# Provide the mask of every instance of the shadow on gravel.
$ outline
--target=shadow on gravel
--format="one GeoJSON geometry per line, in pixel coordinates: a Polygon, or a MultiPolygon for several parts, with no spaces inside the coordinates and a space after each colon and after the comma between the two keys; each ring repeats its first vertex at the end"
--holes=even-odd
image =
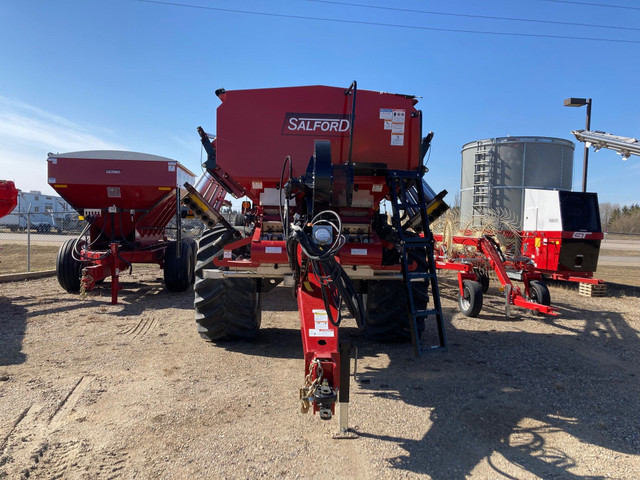
{"type": "Polygon", "coordinates": [[[302,358],[302,351],[300,330],[293,328],[289,329],[281,328],[261,328],[258,335],[255,339],[250,341],[234,340],[209,342],[212,347],[218,348],[222,348],[228,351],[249,355],[279,359],[295,359],[302,358]]]}
{"type": "MultiPolygon", "coordinates": [[[[217,348],[223,348],[228,351],[269,358],[280,359],[303,359],[303,354],[301,334],[299,326],[293,324],[291,328],[261,328],[258,335],[254,340],[248,341],[231,340],[227,341],[208,342],[217,348]]],[[[356,328],[341,327],[340,332],[340,340],[357,342],[360,338],[360,334],[356,328]]]]}
{"type": "Polygon", "coordinates": [[[298,312],[297,301],[292,292],[292,288],[279,287],[272,290],[272,291],[261,294],[262,309],[265,311],[272,310],[280,312],[298,312]]]}
{"type": "Polygon", "coordinates": [[[0,330],[0,366],[20,364],[26,362],[26,356],[22,351],[22,342],[25,335],[27,316],[27,310],[23,305],[19,305],[7,297],[2,296],[0,299],[0,330]]]}
{"type": "Polygon", "coordinates": [[[603,477],[580,476],[571,472],[577,461],[555,445],[548,445],[545,439],[573,436],[573,448],[580,448],[580,444],[591,444],[625,454],[636,455],[640,452],[640,431],[636,422],[618,421],[624,418],[635,418],[640,408],[639,368],[636,361],[637,345],[623,347],[623,340],[637,339],[637,333],[617,313],[603,313],[585,324],[578,311],[565,316],[579,321],[575,329],[565,327],[571,334],[534,334],[523,332],[460,331],[447,324],[449,352],[424,353],[420,359],[413,359],[410,346],[378,345],[360,345],[361,358],[383,351],[391,358],[389,368],[364,370],[357,379],[362,389],[372,396],[396,399],[430,410],[431,426],[421,440],[357,432],[361,437],[370,437],[399,444],[407,453],[389,460],[390,467],[443,480],[466,479],[480,462],[487,461],[497,477],[516,478],[511,474],[501,471],[492,460],[497,453],[511,464],[541,478],[591,479],[603,477]]]}
{"type": "MultiPolygon", "coordinates": [[[[118,293],[118,304],[122,309],[111,313],[116,316],[131,316],[140,315],[147,311],[154,311],[169,308],[174,308],[186,310],[193,310],[194,293],[191,287],[183,292],[172,292],[167,289],[162,281],[144,282],[130,281],[132,282],[119,282],[122,288],[118,293]]],[[[87,298],[99,305],[111,305],[111,281],[107,281],[98,285],[89,293],[87,298]]]]}

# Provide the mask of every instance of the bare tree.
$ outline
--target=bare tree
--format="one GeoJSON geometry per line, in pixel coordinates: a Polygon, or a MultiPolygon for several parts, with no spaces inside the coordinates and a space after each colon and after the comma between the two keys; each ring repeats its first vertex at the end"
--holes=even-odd
{"type": "Polygon", "coordinates": [[[620,205],[616,203],[616,204],[608,202],[603,202],[605,203],[600,203],[599,207],[601,222],[603,228],[608,227],[612,216],[613,212],[620,209],[620,205]]]}

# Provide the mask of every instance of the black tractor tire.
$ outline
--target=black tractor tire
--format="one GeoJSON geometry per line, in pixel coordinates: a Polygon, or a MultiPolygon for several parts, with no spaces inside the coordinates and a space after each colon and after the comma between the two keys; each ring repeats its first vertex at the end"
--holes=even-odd
{"type": "Polygon", "coordinates": [[[234,226],[238,226],[243,227],[245,226],[245,215],[241,213],[239,213],[235,215],[234,220],[234,226]]]}
{"type": "Polygon", "coordinates": [[[213,264],[213,259],[221,254],[222,250],[225,245],[233,240],[233,234],[226,229],[223,225],[217,225],[211,229],[205,230],[197,242],[196,256],[195,273],[197,279],[199,274],[201,278],[203,268],[215,268],[213,264]]]}
{"type": "Polygon", "coordinates": [[[257,290],[257,280],[250,278],[229,278],[225,279],[210,279],[207,288],[196,292],[194,304],[196,311],[196,321],[198,325],[198,332],[203,338],[214,341],[234,339],[240,339],[249,340],[255,338],[259,330],[261,322],[261,315],[260,294],[257,290]]]}
{"type": "Polygon", "coordinates": [[[249,340],[255,338],[259,330],[261,322],[260,294],[257,287],[257,280],[249,278],[217,279],[205,278],[203,270],[214,268],[213,259],[221,254],[223,247],[235,239],[232,233],[228,231],[221,225],[205,232],[198,242],[197,262],[195,271],[194,304],[199,335],[208,340],[217,341],[236,339],[249,340]]]}
{"type": "MultiPolygon", "coordinates": [[[[412,340],[411,331],[411,314],[408,303],[408,293],[403,281],[380,280],[378,281],[369,281],[365,304],[366,320],[363,330],[363,336],[369,340],[380,342],[404,342],[412,340]]],[[[416,309],[422,310],[426,308],[428,301],[428,293],[418,287],[424,286],[424,282],[416,282],[413,291],[414,302],[416,309]]],[[[423,334],[425,328],[424,317],[417,317],[418,338],[423,334]]]]}
{"type": "Polygon", "coordinates": [[[481,283],[473,280],[463,280],[463,291],[458,298],[459,309],[466,317],[477,317],[482,309],[483,303],[483,295],[481,283]]]}
{"type": "Polygon", "coordinates": [[[76,259],[79,254],[77,249],[74,257],[74,250],[77,240],[75,239],[69,239],[64,242],[60,248],[57,256],[56,267],[56,273],[58,281],[61,287],[70,293],[79,292],[80,288],[81,280],[82,262],[76,259]]]}
{"type": "Polygon", "coordinates": [[[533,280],[529,282],[529,288],[531,301],[542,305],[549,306],[551,305],[550,293],[548,288],[546,284],[538,280],[533,280]]]}
{"type": "Polygon", "coordinates": [[[194,265],[190,242],[185,238],[179,244],[175,241],[169,242],[165,250],[164,265],[164,279],[167,289],[174,292],[181,292],[186,290],[192,283],[194,269],[194,265]],[[180,257],[176,258],[176,251],[179,245],[180,250],[180,257]]]}
{"type": "MultiPolygon", "coordinates": [[[[363,330],[364,337],[372,341],[385,342],[403,342],[412,341],[412,328],[411,319],[412,315],[410,310],[408,294],[404,281],[378,280],[380,281],[369,281],[365,304],[366,320],[363,330]]],[[[412,282],[412,291],[415,310],[426,310],[429,298],[427,281],[421,281],[412,282]]],[[[409,260],[416,265],[414,272],[427,272],[426,249],[413,249],[409,255],[409,260]]],[[[419,317],[416,319],[418,340],[422,335],[425,329],[425,317],[419,317]]]]}

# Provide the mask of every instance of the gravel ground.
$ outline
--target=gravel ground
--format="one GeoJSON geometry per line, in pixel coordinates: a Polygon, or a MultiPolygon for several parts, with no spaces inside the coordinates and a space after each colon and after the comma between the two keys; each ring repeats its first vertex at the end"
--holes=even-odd
{"type": "Polygon", "coordinates": [[[337,418],[323,423],[317,416],[301,414],[297,397],[304,375],[297,308],[289,290],[281,286],[264,296],[262,330],[257,341],[213,345],[196,335],[192,293],[176,294],[164,290],[159,269],[139,267],[132,276],[123,276],[119,305],[109,304],[109,282],[85,299],[62,292],[55,278],[0,285],[0,478],[82,479],[308,478],[558,479],[599,478],[632,479],[640,478],[639,289],[612,290],[606,298],[580,297],[575,290],[551,285],[552,302],[560,310],[560,317],[540,317],[514,307],[514,318],[505,318],[500,292],[492,285],[479,318],[468,319],[457,312],[455,282],[443,276],[441,284],[449,347],[448,352],[432,352],[414,360],[410,346],[365,343],[348,319],[341,336],[351,338],[358,348],[357,374],[352,382],[350,423],[358,438],[340,441],[331,437],[338,429],[337,418]]]}

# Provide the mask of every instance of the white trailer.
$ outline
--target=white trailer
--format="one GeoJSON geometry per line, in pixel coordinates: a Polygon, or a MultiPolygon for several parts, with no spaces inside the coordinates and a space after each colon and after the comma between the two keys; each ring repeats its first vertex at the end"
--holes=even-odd
{"type": "Polygon", "coordinates": [[[8,215],[0,219],[0,227],[4,227],[8,228],[12,231],[25,231],[28,227],[40,233],[48,233],[55,229],[59,232],[62,232],[67,219],[77,215],[74,209],[64,200],[60,197],[53,195],[49,195],[43,194],[39,191],[33,191],[27,192],[19,191],[17,199],[17,205],[8,215]]]}

